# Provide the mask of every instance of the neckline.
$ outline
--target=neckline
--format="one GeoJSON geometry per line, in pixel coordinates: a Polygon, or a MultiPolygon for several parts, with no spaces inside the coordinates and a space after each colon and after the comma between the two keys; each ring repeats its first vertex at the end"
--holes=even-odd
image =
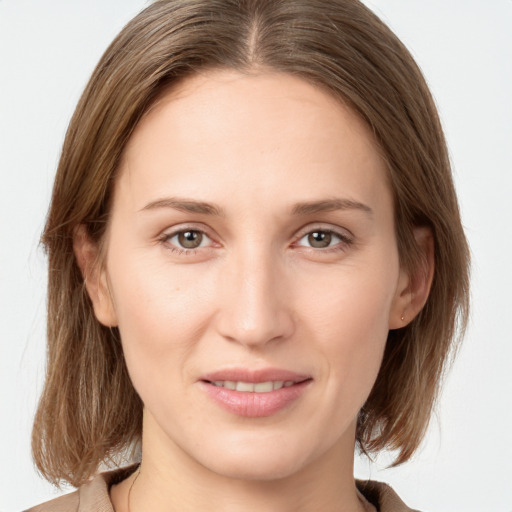
{"type": "MultiPolygon", "coordinates": [[[[140,461],[127,466],[111,470],[101,475],[105,481],[109,498],[110,500],[110,495],[111,487],[121,482],[132,475],[140,466],[140,461]]],[[[372,497],[364,494],[364,489],[362,485],[357,485],[360,481],[356,480],[356,491],[358,498],[365,508],[365,512],[379,512],[378,504],[374,504],[372,497]]]]}

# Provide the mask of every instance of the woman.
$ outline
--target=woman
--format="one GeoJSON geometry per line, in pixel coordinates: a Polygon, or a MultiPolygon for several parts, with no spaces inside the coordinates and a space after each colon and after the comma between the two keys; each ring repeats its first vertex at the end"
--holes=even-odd
{"type": "Polygon", "coordinates": [[[357,1],[161,1],[154,3],[130,22],[108,49],[94,73],[71,121],[57,174],[44,240],[49,254],[49,359],[47,380],[34,425],[33,449],[38,468],[51,482],[67,481],[80,488],[77,492],[31,510],[207,510],[214,503],[219,510],[409,510],[389,487],[373,482],[355,482],[352,470],[355,445],[368,454],[387,448],[396,450],[396,465],[407,461],[415,451],[427,426],[441,374],[453,344],[457,321],[463,326],[467,315],[468,257],[442,131],[428,87],[407,51],[383,23],[357,1]],[[141,442],[141,463],[95,476],[102,462],[118,461],[141,442]]]}

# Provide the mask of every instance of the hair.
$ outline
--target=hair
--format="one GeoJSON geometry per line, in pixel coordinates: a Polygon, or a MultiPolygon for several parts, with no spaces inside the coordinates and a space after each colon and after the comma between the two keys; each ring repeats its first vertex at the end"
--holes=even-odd
{"type": "Polygon", "coordinates": [[[421,254],[412,232],[416,226],[428,226],[433,233],[435,270],[429,298],[421,312],[404,328],[390,331],[378,379],[358,417],[357,444],[367,455],[387,448],[396,452],[395,465],[408,460],[420,444],[430,419],[444,371],[461,337],[468,316],[469,254],[460,218],[447,149],[436,107],[421,72],[404,45],[377,16],[357,0],[158,0],[129,22],[102,56],[78,104],[67,131],[56,176],[50,209],[42,239],[49,257],[48,312],[48,360],[45,385],[34,421],[33,452],[37,468],[52,484],[67,481],[77,487],[96,471],[102,462],[113,460],[140,439],[143,405],[130,382],[117,329],[104,327],[96,320],[72,247],[77,226],[84,225],[90,238],[101,245],[107,225],[113,185],[124,148],[139,120],[165,91],[188,76],[214,69],[232,69],[246,74],[270,71],[289,73],[322,88],[352,108],[369,126],[385,161],[394,198],[396,234],[401,265],[411,271],[421,265],[421,254]]]}

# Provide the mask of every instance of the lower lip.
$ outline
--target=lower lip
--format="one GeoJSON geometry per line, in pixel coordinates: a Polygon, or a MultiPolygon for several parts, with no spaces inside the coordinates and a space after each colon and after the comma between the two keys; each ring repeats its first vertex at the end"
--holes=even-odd
{"type": "Polygon", "coordinates": [[[246,417],[268,417],[282,410],[300,398],[300,397],[312,380],[307,380],[288,387],[284,387],[280,389],[265,393],[249,392],[242,392],[221,387],[202,380],[201,384],[210,397],[223,408],[236,415],[246,417]]]}

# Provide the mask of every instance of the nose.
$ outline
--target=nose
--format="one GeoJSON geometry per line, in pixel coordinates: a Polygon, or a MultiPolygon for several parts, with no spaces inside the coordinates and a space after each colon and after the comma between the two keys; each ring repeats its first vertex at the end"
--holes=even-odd
{"type": "Polygon", "coordinates": [[[288,278],[281,264],[267,252],[260,250],[256,253],[249,250],[244,254],[233,254],[231,261],[227,262],[222,282],[218,284],[222,287],[221,302],[218,306],[217,327],[219,333],[227,340],[239,343],[249,348],[261,347],[270,342],[286,339],[294,332],[294,319],[287,296],[289,291],[286,282],[288,278]]]}

